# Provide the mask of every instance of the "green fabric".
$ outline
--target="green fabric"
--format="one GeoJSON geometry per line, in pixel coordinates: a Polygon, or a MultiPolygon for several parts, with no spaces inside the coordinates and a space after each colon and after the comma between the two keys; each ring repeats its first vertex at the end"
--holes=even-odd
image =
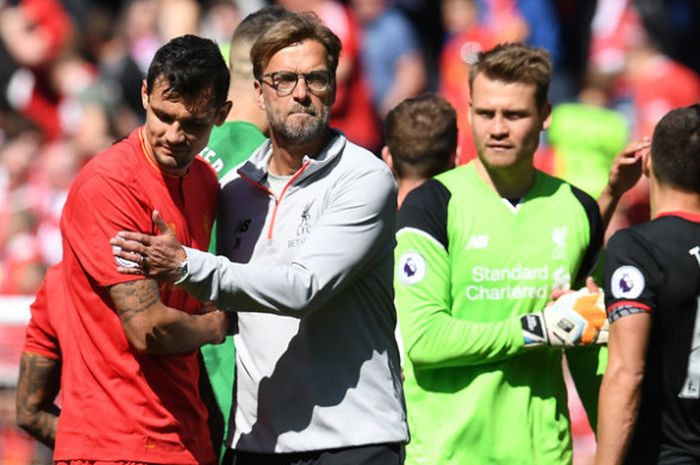
{"type": "MultiPolygon", "coordinates": [[[[241,121],[226,122],[220,126],[215,126],[211,133],[208,145],[201,153],[202,157],[211,164],[220,180],[230,171],[245,162],[256,148],[265,141],[265,137],[256,126],[250,123],[241,121]]],[[[224,421],[224,442],[227,438],[229,427],[229,421],[233,400],[233,388],[235,368],[235,348],[232,336],[228,336],[223,344],[202,346],[201,351],[212,388],[224,421]]],[[[217,254],[216,233],[216,221],[213,227],[209,251],[217,254]]],[[[223,443],[220,460],[227,447],[223,443]]]]}
{"type": "Polygon", "coordinates": [[[621,152],[627,142],[628,134],[628,124],[621,113],[609,109],[575,103],[568,103],[555,106],[552,113],[552,123],[547,133],[556,158],[555,175],[575,185],[596,199],[607,183],[609,171],[616,155],[621,152]]]}
{"type": "Polygon", "coordinates": [[[532,190],[515,211],[481,181],[472,163],[440,175],[436,179],[452,193],[447,209],[447,250],[429,233],[403,224],[397,235],[395,292],[404,349],[405,393],[412,440],[407,447],[407,464],[568,464],[573,460],[566,391],[562,367],[562,351],[547,347],[525,349],[519,315],[543,310],[553,287],[567,286],[576,274],[589,243],[589,221],[584,209],[568,185],[539,171],[532,190]],[[426,263],[421,281],[407,284],[400,268],[409,255],[418,253],[426,263]]]}

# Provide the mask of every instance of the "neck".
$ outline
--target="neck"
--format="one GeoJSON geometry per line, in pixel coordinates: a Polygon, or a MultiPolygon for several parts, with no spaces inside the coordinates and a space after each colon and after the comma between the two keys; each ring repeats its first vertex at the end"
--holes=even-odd
{"type": "Polygon", "coordinates": [[[302,167],[304,156],[308,156],[311,158],[316,158],[326,145],[330,139],[331,133],[327,129],[324,135],[307,144],[291,145],[284,143],[277,138],[273,132],[270,136],[272,147],[272,155],[269,164],[269,169],[272,174],[280,176],[294,174],[302,167]]]}
{"type": "Polygon", "coordinates": [[[673,187],[665,185],[661,185],[652,181],[650,184],[650,203],[651,217],[655,218],[661,213],[668,212],[681,211],[689,213],[700,214],[700,194],[692,192],[683,191],[673,187]]]}
{"type": "Polygon", "coordinates": [[[240,83],[232,85],[229,91],[228,98],[234,103],[231,110],[227,116],[226,121],[230,122],[239,121],[243,121],[248,122],[254,125],[263,133],[268,132],[268,123],[264,112],[257,105],[252,91],[253,87],[252,81],[241,81],[240,83]]]}
{"type": "Polygon", "coordinates": [[[420,178],[404,178],[398,180],[398,184],[397,203],[399,209],[408,193],[419,186],[426,181],[426,179],[420,178]]]}
{"type": "Polygon", "coordinates": [[[535,167],[530,163],[524,163],[519,166],[502,169],[497,169],[489,168],[477,157],[475,161],[476,170],[481,179],[492,189],[502,197],[510,199],[515,199],[524,197],[533,185],[535,177],[535,167]]]}

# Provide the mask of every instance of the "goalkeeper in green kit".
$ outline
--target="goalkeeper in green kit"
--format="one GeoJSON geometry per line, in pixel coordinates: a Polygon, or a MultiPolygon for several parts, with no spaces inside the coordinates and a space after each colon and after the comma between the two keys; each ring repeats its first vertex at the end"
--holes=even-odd
{"type": "Polygon", "coordinates": [[[466,165],[439,175],[409,193],[399,213],[396,255],[395,291],[405,353],[405,390],[411,439],[406,451],[408,464],[516,464],[559,465],[572,463],[572,444],[562,363],[564,348],[571,371],[590,417],[604,366],[600,366],[598,345],[606,340],[606,320],[600,296],[584,289],[546,307],[552,291],[580,288],[595,264],[602,244],[604,228],[599,206],[603,207],[605,219],[623,192],[636,182],[638,162],[634,150],[620,156],[615,166],[628,177],[610,176],[610,184],[598,204],[583,191],[533,168],[533,158],[541,132],[549,126],[550,108],[546,98],[552,68],[546,51],[518,44],[505,44],[480,54],[470,73],[471,106],[470,115],[478,158],[466,165]]]}

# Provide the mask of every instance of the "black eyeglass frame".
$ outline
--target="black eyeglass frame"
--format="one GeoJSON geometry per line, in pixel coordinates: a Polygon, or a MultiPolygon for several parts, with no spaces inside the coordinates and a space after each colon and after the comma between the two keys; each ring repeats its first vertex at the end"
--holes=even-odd
{"type": "MultiPolygon", "coordinates": [[[[303,78],[308,90],[312,93],[316,94],[320,94],[328,90],[333,84],[333,76],[331,72],[327,70],[317,70],[306,73],[297,73],[290,71],[280,71],[263,74],[258,80],[262,83],[266,84],[274,89],[279,97],[291,95],[295,90],[300,78],[303,78]],[[285,91],[279,89],[280,84],[275,82],[277,77],[282,75],[285,75],[289,77],[293,75],[295,79],[294,83],[289,90],[285,91]],[[314,84],[310,85],[309,77],[313,77],[315,75],[326,75],[326,82],[322,88],[314,88],[314,84]],[[270,81],[265,80],[270,78],[270,81]]],[[[314,82],[312,78],[311,82],[314,82]]]]}

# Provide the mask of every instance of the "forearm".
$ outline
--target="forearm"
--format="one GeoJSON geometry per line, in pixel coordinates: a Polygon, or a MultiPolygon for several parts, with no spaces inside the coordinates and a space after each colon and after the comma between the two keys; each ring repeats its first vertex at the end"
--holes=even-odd
{"type": "Polygon", "coordinates": [[[226,318],[220,311],[192,315],[180,310],[168,307],[161,302],[157,284],[153,280],[145,279],[115,285],[110,288],[110,293],[128,340],[137,351],[152,354],[174,354],[189,353],[205,344],[221,342],[225,336],[226,318]]]}
{"type": "Polygon", "coordinates": [[[404,338],[407,356],[415,366],[423,368],[438,368],[491,363],[509,358],[525,350],[521,324],[518,317],[499,322],[489,323],[478,323],[460,320],[443,313],[424,318],[420,321],[402,323],[402,334],[404,338]]]}
{"type": "Polygon", "coordinates": [[[53,402],[58,392],[60,381],[60,362],[40,355],[24,352],[20,360],[20,373],[18,382],[16,404],[16,420],[18,425],[39,441],[51,448],[54,448],[57,424],[60,410],[53,402]]]}
{"type": "Polygon", "coordinates": [[[614,192],[610,184],[607,184],[597,200],[598,206],[599,208],[604,229],[606,229],[610,222],[619,202],[621,195],[614,192]]]}
{"type": "Polygon", "coordinates": [[[629,372],[622,368],[609,368],[603,379],[600,393],[597,434],[598,442],[595,465],[616,465],[622,463],[634,430],[640,399],[642,375],[629,372]]]}
{"type": "Polygon", "coordinates": [[[226,258],[209,254],[192,249],[187,249],[190,270],[186,280],[177,284],[199,299],[216,301],[221,308],[234,308],[241,311],[268,312],[296,316],[312,311],[323,303],[348,276],[349,269],[331,276],[326,275],[321,278],[319,274],[297,263],[269,266],[233,263],[226,258]]]}
{"type": "Polygon", "coordinates": [[[594,432],[597,430],[598,414],[598,397],[603,376],[607,362],[607,347],[603,346],[592,345],[572,348],[565,351],[566,361],[580,399],[585,410],[591,427],[594,432]]]}
{"type": "Polygon", "coordinates": [[[191,352],[206,344],[215,344],[220,343],[225,335],[220,327],[221,311],[212,312],[201,315],[190,315],[182,311],[166,307],[157,311],[158,315],[149,322],[150,329],[145,331],[139,336],[140,340],[137,349],[147,354],[183,354],[191,352]]]}

